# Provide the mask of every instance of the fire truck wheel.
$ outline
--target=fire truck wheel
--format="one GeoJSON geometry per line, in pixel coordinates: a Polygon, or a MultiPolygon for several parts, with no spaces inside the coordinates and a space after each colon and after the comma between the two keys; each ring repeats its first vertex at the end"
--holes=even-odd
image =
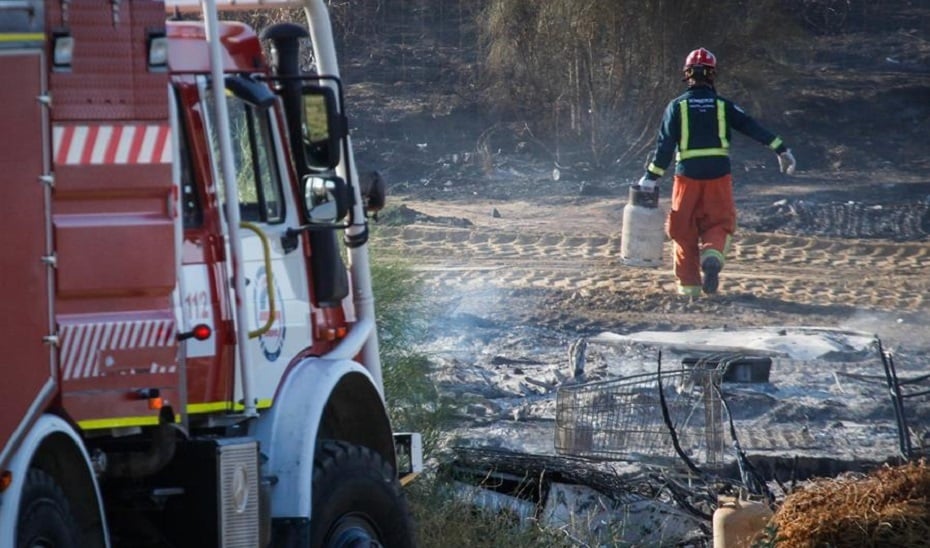
{"type": "Polygon", "coordinates": [[[311,521],[311,548],[325,548],[364,546],[413,547],[413,532],[405,498],[391,466],[377,453],[369,448],[334,440],[321,440],[314,462],[312,514],[311,521]]]}
{"type": "Polygon", "coordinates": [[[79,535],[76,521],[70,510],[67,498],[53,477],[40,469],[32,468],[28,473],[22,496],[17,527],[17,546],[22,548],[29,547],[62,548],[79,546],[79,535]]]}

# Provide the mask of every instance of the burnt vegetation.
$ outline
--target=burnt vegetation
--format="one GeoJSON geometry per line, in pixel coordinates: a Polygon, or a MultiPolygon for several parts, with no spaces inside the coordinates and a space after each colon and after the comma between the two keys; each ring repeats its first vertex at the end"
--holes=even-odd
{"type": "MultiPolygon", "coordinates": [[[[410,161],[399,154],[422,152],[413,145],[428,143],[431,154],[464,154],[487,173],[498,154],[519,153],[588,173],[637,172],[654,143],[655,128],[665,103],[681,90],[680,71],[683,54],[697,46],[709,47],[720,58],[719,89],[789,140],[807,170],[898,169],[906,162],[926,167],[927,160],[915,156],[910,144],[925,141],[926,129],[915,121],[930,116],[930,45],[924,37],[930,15],[920,2],[901,0],[774,0],[717,2],[711,10],[700,0],[618,3],[605,0],[437,0],[381,0],[360,5],[333,1],[334,19],[343,52],[344,70],[359,127],[360,155],[371,162],[410,161]]],[[[754,147],[736,147],[733,160],[751,169],[770,157],[754,147]]]]}

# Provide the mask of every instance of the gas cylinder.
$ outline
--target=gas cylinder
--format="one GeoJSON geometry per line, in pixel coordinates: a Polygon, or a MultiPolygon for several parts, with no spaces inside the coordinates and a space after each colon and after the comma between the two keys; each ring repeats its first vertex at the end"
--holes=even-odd
{"type": "Polygon", "coordinates": [[[772,510],[765,503],[743,499],[739,497],[729,497],[721,496],[718,500],[718,507],[713,516],[713,548],[749,548],[755,540],[759,538],[773,515],[772,510]]]}
{"type": "Polygon", "coordinates": [[[664,241],[664,213],[658,206],[658,186],[652,190],[644,190],[637,184],[632,184],[629,190],[629,198],[623,212],[621,240],[621,261],[625,264],[632,266],[653,267],[662,265],[664,241]]]}

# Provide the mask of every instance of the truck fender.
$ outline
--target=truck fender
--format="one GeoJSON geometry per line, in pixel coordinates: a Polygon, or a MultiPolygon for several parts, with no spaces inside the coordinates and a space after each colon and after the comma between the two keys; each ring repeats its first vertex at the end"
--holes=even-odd
{"type": "MultiPolygon", "coordinates": [[[[55,479],[60,483],[73,507],[84,505],[85,509],[94,507],[86,503],[95,502],[97,515],[87,519],[99,525],[98,538],[106,546],[110,546],[101,494],[94,474],[89,456],[78,433],[60,416],[45,414],[38,418],[14,454],[7,469],[11,473],[13,481],[9,488],[0,494],[0,524],[17,524],[18,513],[27,474],[34,461],[39,460],[53,459],[56,466],[68,472],[55,475],[55,479]],[[93,502],[86,488],[89,484],[93,489],[93,502]],[[46,442],[54,445],[47,448],[42,447],[46,442]]],[[[0,527],[0,547],[15,546],[16,526],[0,527]]]]}
{"type": "Polygon", "coordinates": [[[351,360],[330,360],[319,358],[308,358],[297,363],[284,378],[278,388],[273,405],[256,420],[254,434],[259,441],[265,462],[263,471],[266,478],[271,478],[271,517],[310,518],[311,510],[314,456],[318,439],[336,439],[369,447],[380,453],[392,465],[396,465],[392,432],[384,401],[370,374],[363,366],[351,360]]]}

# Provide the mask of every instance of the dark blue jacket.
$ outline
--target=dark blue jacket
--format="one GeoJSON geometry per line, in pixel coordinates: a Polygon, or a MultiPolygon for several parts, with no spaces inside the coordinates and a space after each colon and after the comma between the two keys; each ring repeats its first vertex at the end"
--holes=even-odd
{"type": "Polygon", "coordinates": [[[763,127],[733,102],[716,94],[713,88],[701,85],[689,88],[684,94],[671,101],[666,108],[658,134],[656,150],[652,161],[647,168],[646,177],[653,180],[661,178],[675,155],[677,162],[676,173],[695,179],[713,179],[729,174],[731,170],[729,152],[732,128],[780,153],[785,151],[786,147],[781,138],[763,127]]]}

